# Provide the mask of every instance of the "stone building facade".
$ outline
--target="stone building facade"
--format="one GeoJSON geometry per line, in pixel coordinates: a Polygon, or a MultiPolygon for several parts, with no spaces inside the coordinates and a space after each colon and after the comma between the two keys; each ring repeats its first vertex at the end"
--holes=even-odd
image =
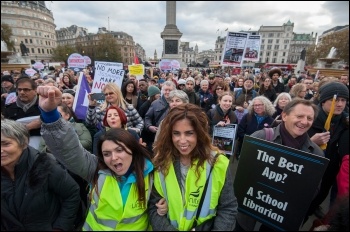
{"type": "Polygon", "coordinates": [[[15,43],[15,52],[21,53],[20,44],[22,40],[27,49],[30,60],[40,61],[43,60],[47,62],[51,61],[53,49],[57,46],[54,20],[52,12],[47,8],[44,1],[1,1],[1,22],[9,25],[12,29],[13,36],[11,38],[15,43]]]}

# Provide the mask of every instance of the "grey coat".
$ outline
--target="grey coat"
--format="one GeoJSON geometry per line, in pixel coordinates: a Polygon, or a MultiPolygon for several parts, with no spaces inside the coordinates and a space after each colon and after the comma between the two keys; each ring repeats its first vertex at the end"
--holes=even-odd
{"type": "MultiPolygon", "coordinates": [[[[233,187],[233,177],[230,171],[230,168],[228,167],[226,172],[225,183],[221,192],[217,208],[216,216],[213,225],[212,231],[224,231],[226,230],[231,231],[234,229],[236,222],[237,209],[238,205],[237,200],[234,194],[233,187]]],[[[154,187],[153,187],[151,196],[149,202],[149,217],[151,225],[153,230],[158,231],[178,231],[170,223],[169,219],[165,216],[159,216],[157,212],[157,207],[154,205],[162,198],[154,187]]],[[[174,168],[176,175],[177,179],[177,183],[173,184],[179,184],[181,189],[181,178],[180,161],[175,159],[174,164],[174,168]]]]}
{"type": "Polygon", "coordinates": [[[41,130],[41,134],[45,141],[47,146],[54,155],[59,162],[64,165],[67,169],[76,174],[84,179],[89,183],[91,183],[93,179],[97,166],[98,162],[97,157],[84,149],[80,142],[77,134],[74,129],[70,124],[70,122],[68,122],[62,118],[52,123],[46,123],[42,122],[41,130]]]}
{"type": "MultiPolygon", "coordinates": [[[[237,217],[237,223],[246,231],[253,231],[257,220],[244,214],[240,212],[238,212],[237,217]]],[[[303,145],[301,150],[307,152],[320,156],[324,157],[324,153],[323,152],[319,147],[318,145],[311,141],[309,136],[308,136],[303,145]]],[[[278,127],[273,128],[274,132],[273,139],[272,137],[272,142],[279,144],[282,144],[282,139],[280,133],[280,129],[281,125],[276,126],[278,127]]],[[[263,129],[253,133],[253,134],[250,136],[266,140],[265,139],[266,137],[265,130],[263,129]]],[[[315,194],[315,196],[318,191],[320,190],[318,189],[315,194]]]]}

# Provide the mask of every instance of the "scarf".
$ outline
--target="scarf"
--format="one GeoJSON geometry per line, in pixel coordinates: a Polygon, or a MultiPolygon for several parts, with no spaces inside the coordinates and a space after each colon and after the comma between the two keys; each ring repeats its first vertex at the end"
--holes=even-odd
{"type": "Polygon", "coordinates": [[[37,96],[36,94],[34,98],[31,102],[26,104],[22,102],[18,97],[16,101],[17,106],[23,110],[25,112],[36,103],[38,97],[37,96]]]}
{"type": "Polygon", "coordinates": [[[219,114],[222,118],[221,122],[222,121],[225,121],[225,123],[228,118],[228,116],[231,111],[231,109],[230,109],[225,113],[224,113],[219,104],[217,106],[216,104],[216,109],[219,114]]]}
{"type": "Polygon", "coordinates": [[[282,145],[283,145],[296,149],[301,149],[303,144],[306,140],[308,136],[307,132],[302,135],[295,138],[292,137],[285,127],[285,126],[284,122],[281,122],[280,133],[282,140],[282,145]]]}
{"type": "Polygon", "coordinates": [[[262,116],[257,115],[259,114],[254,113],[257,119],[258,125],[260,125],[263,120],[267,117],[266,115],[262,116]]]}

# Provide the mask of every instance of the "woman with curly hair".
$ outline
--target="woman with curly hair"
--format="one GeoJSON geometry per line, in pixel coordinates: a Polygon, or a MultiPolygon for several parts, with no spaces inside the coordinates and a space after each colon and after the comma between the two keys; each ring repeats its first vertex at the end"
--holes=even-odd
{"type": "Polygon", "coordinates": [[[234,194],[232,177],[229,167],[229,161],[224,155],[220,155],[218,148],[213,146],[208,132],[209,126],[207,117],[200,107],[189,103],[175,106],[164,119],[162,129],[156,142],[154,148],[155,156],[153,161],[155,166],[154,187],[151,194],[149,212],[151,225],[154,230],[182,230],[186,231],[195,230],[228,230],[232,231],[236,222],[237,206],[237,200],[234,194]],[[159,201],[163,197],[165,198],[169,209],[167,216],[161,216],[157,214],[157,209],[155,203],[159,201]],[[198,210],[199,202],[201,197],[209,204],[203,204],[198,217],[196,215],[198,210]],[[207,190],[205,187],[207,181],[207,190]]]}
{"type": "Polygon", "coordinates": [[[250,135],[256,131],[263,129],[265,127],[270,127],[274,119],[272,117],[276,110],[272,104],[270,100],[263,96],[259,96],[252,99],[252,100],[247,109],[248,113],[244,115],[241,121],[239,122],[237,134],[239,144],[237,147],[236,155],[237,159],[239,158],[241,146],[243,141],[244,135],[250,135]]]}
{"type": "Polygon", "coordinates": [[[121,91],[123,96],[125,100],[128,104],[132,104],[136,110],[137,106],[137,100],[138,98],[137,87],[134,81],[130,80],[127,80],[122,86],[121,91]]]}

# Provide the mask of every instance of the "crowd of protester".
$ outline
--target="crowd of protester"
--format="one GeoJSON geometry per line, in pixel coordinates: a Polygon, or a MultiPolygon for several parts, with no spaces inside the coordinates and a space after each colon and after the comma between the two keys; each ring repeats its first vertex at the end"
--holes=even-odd
{"type": "MultiPolygon", "coordinates": [[[[349,84],[348,75],[330,77],[310,75],[304,72],[296,75],[275,68],[257,73],[250,69],[242,70],[240,74],[232,74],[231,70],[183,68],[174,73],[155,69],[140,79],[126,72],[121,86],[108,82],[102,89],[105,98],[101,103],[88,94],[89,106],[84,120],[79,120],[75,115],[73,106],[79,74],[70,69],[64,70],[51,68],[49,74],[28,76],[22,71],[13,70],[1,72],[1,135],[2,147],[14,147],[18,150],[2,149],[2,213],[1,230],[32,230],[36,229],[59,230],[83,229],[88,230],[212,230],[253,230],[255,221],[238,211],[233,186],[233,177],[228,167],[230,163],[239,162],[244,135],[265,138],[264,128],[275,128],[273,142],[328,158],[330,161],[305,217],[304,223],[312,213],[323,219],[325,213],[320,206],[330,193],[330,208],[349,194],[349,142],[349,84]],[[211,182],[212,199],[206,215],[201,215],[195,219],[195,215],[186,213],[196,211],[196,207],[178,204],[181,200],[188,201],[188,192],[197,190],[195,183],[205,184],[212,167],[211,178],[219,181],[211,182]],[[234,150],[230,156],[221,155],[220,149],[212,145],[213,127],[218,126],[222,127],[236,123],[238,128],[234,150]],[[325,130],[324,126],[332,107],[335,108],[329,129],[325,130]],[[28,146],[31,136],[39,137],[39,147],[28,146]],[[304,128],[295,129],[302,123],[304,128]],[[42,163],[51,163],[44,168],[42,163]],[[331,103],[335,94],[337,99],[331,103]]],[[[82,71],[91,88],[94,78],[94,69],[90,66],[82,71]]]]}

